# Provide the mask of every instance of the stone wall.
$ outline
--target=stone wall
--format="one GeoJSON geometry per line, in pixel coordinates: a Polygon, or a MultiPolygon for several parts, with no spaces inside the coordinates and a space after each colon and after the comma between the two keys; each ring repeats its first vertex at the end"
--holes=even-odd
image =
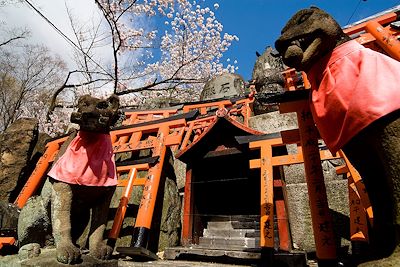
{"type": "Polygon", "coordinates": [[[12,202],[11,196],[19,184],[23,183],[22,181],[18,182],[20,178],[24,177],[25,170],[37,140],[38,136],[38,122],[36,119],[22,118],[16,121],[7,128],[0,136],[0,201],[7,202],[12,202]]]}

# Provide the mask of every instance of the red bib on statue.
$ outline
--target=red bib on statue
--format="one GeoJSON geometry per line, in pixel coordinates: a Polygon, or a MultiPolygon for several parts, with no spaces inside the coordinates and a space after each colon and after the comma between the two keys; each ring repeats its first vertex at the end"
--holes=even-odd
{"type": "Polygon", "coordinates": [[[77,136],[72,141],[69,145],[66,151],[53,166],[48,175],[56,180],[71,184],[76,184],[88,186],[115,186],[117,182],[116,170],[113,151],[109,134],[95,133],[91,132],[79,131],[77,136]]]}
{"type": "Polygon", "coordinates": [[[332,153],[336,153],[340,149],[353,137],[372,122],[387,114],[400,108],[400,62],[365,47],[353,40],[336,47],[331,54],[326,56],[314,65],[307,75],[312,86],[312,102],[311,109],[316,124],[321,136],[332,153]]]}

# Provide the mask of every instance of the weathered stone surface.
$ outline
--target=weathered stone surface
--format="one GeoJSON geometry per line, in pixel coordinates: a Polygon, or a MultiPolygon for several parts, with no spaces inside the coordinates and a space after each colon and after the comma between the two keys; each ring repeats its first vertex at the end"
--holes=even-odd
{"type": "Polygon", "coordinates": [[[0,202],[0,228],[2,229],[6,229],[10,230],[12,229],[16,229],[17,227],[19,212],[18,207],[15,205],[10,203],[0,202]]]}
{"type": "Polygon", "coordinates": [[[205,84],[203,91],[201,93],[200,100],[208,100],[238,95],[242,95],[245,93],[244,88],[244,82],[243,78],[239,75],[230,73],[225,73],[220,75],[213,78],[205,84]]]}
{"type": "Polygon", "coordinates": [[[5,257],[0,256],[0,267],[21,267],[21,262],[18,257],[18,255],[9,255],[7,256],[3,256],[5,257]]]}
{"type": "MultiPolygon", "coordinates": [[[[128,203],[128,204],[133,205],[139,205],[143,190],[144,189],[140,186],[134,186],[132,191],[130,199],[128,203]]],[[[125,187],[117,187],[114,194],[110,204],[110,208],[118,208],[120,200],[121,197],[124,192],[125,187]]]]}
{"type": "Polygon", "coordinates": [[[52,191],[51,184],[47,178],[39,196],[34,196],[30,198],[22,209],[19,216],[18,221],[18,240],[21,247],[26,244],[37,243],[42,247],[45,247],[54,245],[54,240],[52,236],[51,219],[50,211],[51,191],[52,191]]]}
{"type": "Polygon", "coordinates": [[[20,260],[24,260],[34,258],[39,256],[41,252],[40,245],[41,244],[35,243],[32,243],[24,245],[19,249],[18,254],[20,260]]]}
{"type": "MultiPolygon", "coordinates": [[[[165,256],[167,259],[188,258],[196,258],[201,259],[204,261],[208,259],[214,261],[221,261],[221,259],[229,260],[237,266],[241,263],[243,259],[250,260],[247,262],[252,262],[251,266],[258,266],[263,264],[257,261],[261,259],[261,253],[251,250],[243,251],[224,249],[213,249],[201,248],[197,246],[193,246],[191,247],[184,247],[170,248],[166,250],[165,256]]],[[[295,252],[295,251],[288,253],[289,252],[276,251],[274,254],[274,262],[273,266],[308,267],[305,253],[302,251],[295,252]]],[[[169,261],[177,264],[173,266],[181,267],[179,266],[180,261],[169,261]]],[[[219,263],[215,263],[215,266],[231,266],[219,263]]],[[[203,266],[213,266],[212,263],[203,263],[203,266]]],[[[193,262],[191,266],[198,266],[199,263],[193,262]]],[[[182,265],[182,267],[186,267],[186,265],[182,265]]]]}
{"type": "Polygon", "coordinates": [[[0,201],[9,202],[13,201],[10,197],[12,193],[16,188],[18,184],[18,180],[23,176],[25,168],[29,159],[30,159],[33,148],[35,146],[38,135],[38,122],[36,119],[26,118],[21,118],[14,122],[0,137],[0,201]]]}
{"type": "Polygon", "coordinates": [[[30,198],[21,211],[18,222],[18,238],[20,246],[32,243],[38,243],[42,247],[50,245],[52,238],[52,233],[50,213],[50,199],[48,199],[45,202],[41,196],[35,196],[30,198]]]}
{"type": "Polygon", "coordinates": [[[340,176],[340,178],[336,173],[336,167],[344,165],[344,160],[340,159],[336,160],[326,160],[321,163],[325,181],[328,181],[342,179],[344,178],[340,176]]]}
{"type": "Polygon", "coordinates": [[[397,249],[391,256],[378,260],[369,261],[358,265],[360,267],[398,267],[400,262],[400,251],[397,249]]]}
{"type": "Polygon", "coordinates": [[[234,220],[236,221],[209,221],[207,224],[207,229],[212,230],[224,230],[243,229],[259,229],[259,221],[238,221],[234,220]]]}
{"type": "Polygon", "coordinates": [[[167,259],[176,259],[181,255],[185,255],[185,254],[202,256],[213,257],[221,257],[225,256],[233,258],[246,259],[260,259],[261,257],[260,253],[256,252],[247,252],[235,250],[212,249],[207,249],[202,247],[196,246],[189,247],[183,247],[169,248],[165,251],[165,255],[167,259]]]}
{"type": "Polygon", "coordinates": [[[215,237],[226,238],[231,237],[235,238],[248,237],[255,237],[260,236],[260,232],[259,230],[251,229],[204,229],[203,232],[203,237],[215,237]]]}
{"type": "Polygon", "coordinates": [[[289,184],[305,183],[306,182],[305,178],[305,174],[304,165],[302,164],[294,164],[287,166],[283,166],[285,179],[286,183],[289,184]]]}
{"type": "MultiPolygon", "coordinates": [[[[44,249],[41,254],[37,257],[22,261],[14,261],[20,264],[19,266],[24,267],[34,267],[38,266],[43,267],[64,267],[68,265],[57,262],[56,257],[56,249],[44,249]]],[[[99,260],[87,255],[83,254],[82,257],[82,262],[73,266],[88,267],[102,267],[102,266],[106,267],[118,266],[118,260],[109,260],[105,261],[99,260]]],[[[17,266],[19,265],[14,265],[17,266]]]]}
{"type": "MultiPolygon", "coordinates": [[[[129,258],[123,258],[116,260],[106,261],[102,261],[96,260],[86,255],[83,255],[83,262],[80,264],[71,265],[73,266],[82,267],[98,267],[107,266],[130,267],[191,267],[195,266],[200,267],[250,267],[250,265],[235,265],[219,263],[205,262],[188,261],[178,260],[163,260],[143,262],[136,262],[129,258]]],[[[41,256],[37,259],[33,259],[24,261],[19,260],[17,256],[13,255],[12,256],[0,257],[0,267],[21,267],[25,266],[46,267],[64,267],[69,265],[58,263],[53,261],[51,257],[55,257],[55,250],[45,250],[41,256]]]]}
{"type": "MultiPolygon", "coordinates": [[[[312,226],[307,187],[307,183],[297,183],[295,184],[289,184],[286,186],[288,201],[287,205],[293,242],[301,249],[307,251],[315,251],[315,247],[312,226]]],[[[335,234],[342,240],[337,240],[343,245],[349,245],[348,237],[349,227],[349,223],[348,219],[349,213],[349,206],[348,197],[347,180],[338,180],[334,181],[326,182],[326,186],[329,206],[332,212],[335,226],[335,234]]]]}
{"type": "Polygon", "coordinates": [[[285,67],[281,57],[277,56],[277,51],[275,51],[272,47],[268,46],[261,55],[257,57],[255,64],[253,68],[252,77],[252,79],[255,79],[260,78],[264,76],[265,71],[272,69],[276,69],[280,71],[283,71],[285,67]]]}
{"type": "Polygon", "coordinates": [[[268,134],[273,133],[279,132],[284,130],[297,129],[298,127],[297,122],[297,118],[295,113],[280,114],[277,110],[273,112],[271,112],[255,116],[249,118],[249,127],[254,129],[268,134]]]}
{"type": "Polygon", "coordinates": [[[175,175],[176,175],[176,179],[178,190],[182,190],[185,186],[186,176],[186,164],[181,161],[177,159],[174,159],[174,163],[173,163],[175,175]]]}
{"type": "Polygon", "coordinates": [[[163,205],[162,212],[158,250],[163,251],[167,247],[178,246],[180,238],[181,216],[181,204],[177,186],[175,182],[171,179],[167,177],[165,185],[163,205]]]}
{"type": "Polygon", "coordinates": [[[249,248],[255,248],[259,247],[259,243],[260,241],[259,237],[257,238],[249,238],[245,237],[241,238],[231,237],[227,238],[207,237],[200,237],[199,243],[199,247],[200,246],[204,248],[209,248],[222,249],[233,250],[249,248]]]}
{"type": "Polygon", "coordinates": [[[44,153],[45,151],[45,146],[47,142],[51,137],[47,134],[45,133],[41,133],[41,132],[38,134],[38,138],[32,153],[32,157],[34,157],[36,155],[40,155],[44,153]]]}
{"type": "MultiPolygon", "coordinates": [[[[294,165],[284,166],[284,170],[285,180],[287,184],[306,183],[304,165],[302,164],[292,164],[294,165]]],[[[344,164],[341,160],[326,160],[321,162],[324,178],[326,182],[329,181],[341,180],[342,178],[343,177],[339,177],[336,173],[335,167],[340,166],[344,164]]]]}
{"type": "MultiPolygon", "coordinates": [[[[284,69],[284,65],[282,61],[281,57],[278,56],[276,51],[270,47],[267,47],[262,55],[258,56],[254,66],[252,76],[252,80],[256,81],[256,89],[258,93],[276,93],[283,92],[284,79],[281,73],[284,69]]],[[[258,102],[256,97],[256,101],[254,103],[254,114],[258,115],[276,110],[277,110],[277,105],[264,105],[258,102]]]]}
{"type": "Polygon", "coordinates": [[[114,94],[106,99],[93,97],[88,94],[79,97],[77,105],[78,110],[71,113],[70,121],[73,123],[79,124],[81,130],[101,133],[105,133],[109,132],[110,128],[119,120],[119,114],[118,110],[119,106],[119,97],[114,94]]]}
{"type": "Polygon", "coordinates": [[[119,261],[118,264],[119,267],[192,267],[194,266],[201,267],[250,267],[250,265],[236,265],[218,263],[206,262],[187,261],[177,260],[176,261],[170,260],[160,260],[156,261],[146,262],[140,263],[142,262],[124,261],[119,261]]]}

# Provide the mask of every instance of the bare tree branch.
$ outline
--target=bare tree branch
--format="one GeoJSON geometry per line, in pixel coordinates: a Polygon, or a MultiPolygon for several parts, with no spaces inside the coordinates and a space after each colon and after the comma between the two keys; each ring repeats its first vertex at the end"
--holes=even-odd
{"type": "Polygon", "coordinates": [[[26,38],[23,36],[15,36],[17,37],[13,37],[8,40],[4,42],[0,43],[0,47],[8,44],[11,42],[16,40],[26,38]]]}

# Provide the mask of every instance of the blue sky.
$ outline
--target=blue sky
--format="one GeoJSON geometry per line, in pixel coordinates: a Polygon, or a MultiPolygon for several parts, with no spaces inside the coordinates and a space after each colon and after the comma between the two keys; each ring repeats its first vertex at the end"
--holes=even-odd
{"type": "Polygon", "coordinates": [[[287,20],[298,10],[309,7],[312,5],[319,7],[329,13],[343,26],[374,14],[400,4],[400,0],[327,0],[323,1],[295,0],[221,0],[206,0],[207,6],[212,6],[214,2],[219,2],[219,9],[215,12],[217,19],[221,21],[224,26],[224,31],[239,36],[239,41],[234,43],[225,54],[225,59],[237,60],[239,69],[237,73],[243,76],[245,80],[251,79],[251,74],[256,58],[255,51],[263,52],[266,46],[273,46],[287,20]]]}
{"type": "MultiPolygon", "coordinates": [[[[273,46],[287,20],[298,10],[314,5],[328,12],[343,26],[374,14],[400,4],[400,0],[290,0],[195,0],[203,5],[208,6],[215,12],[217,18],[224,26],[224,32],[235,34],[241,39],[234,43],[225,54],[224,60],[227,65],[226,59],[231,59],[231,63],[237,60],[238,72],[246,80],[251,79],[251,74],[256,58],[255,51],[263,52],[266,46],[273,46]],[[213,7],[216,2],[220,5],[216,11],[213,7]]],[[[0,22],[6,22],[10,26],[31,28],[31,41],[35,43],[43,43],[49,46],[53,52],[60,54],[68,64],[74,64],[71,56],[66,52],[72,49],[48,24],[25,4],[21,3],[0,9],[0,22]]],[[[73,38],[66,11],[65,5],[69,6],[76,17],[86,21],[95,13],[99,12],[93,0],[65,0],[42,0],[31,0],[43,13],[69,37],[73,38]]]]}

